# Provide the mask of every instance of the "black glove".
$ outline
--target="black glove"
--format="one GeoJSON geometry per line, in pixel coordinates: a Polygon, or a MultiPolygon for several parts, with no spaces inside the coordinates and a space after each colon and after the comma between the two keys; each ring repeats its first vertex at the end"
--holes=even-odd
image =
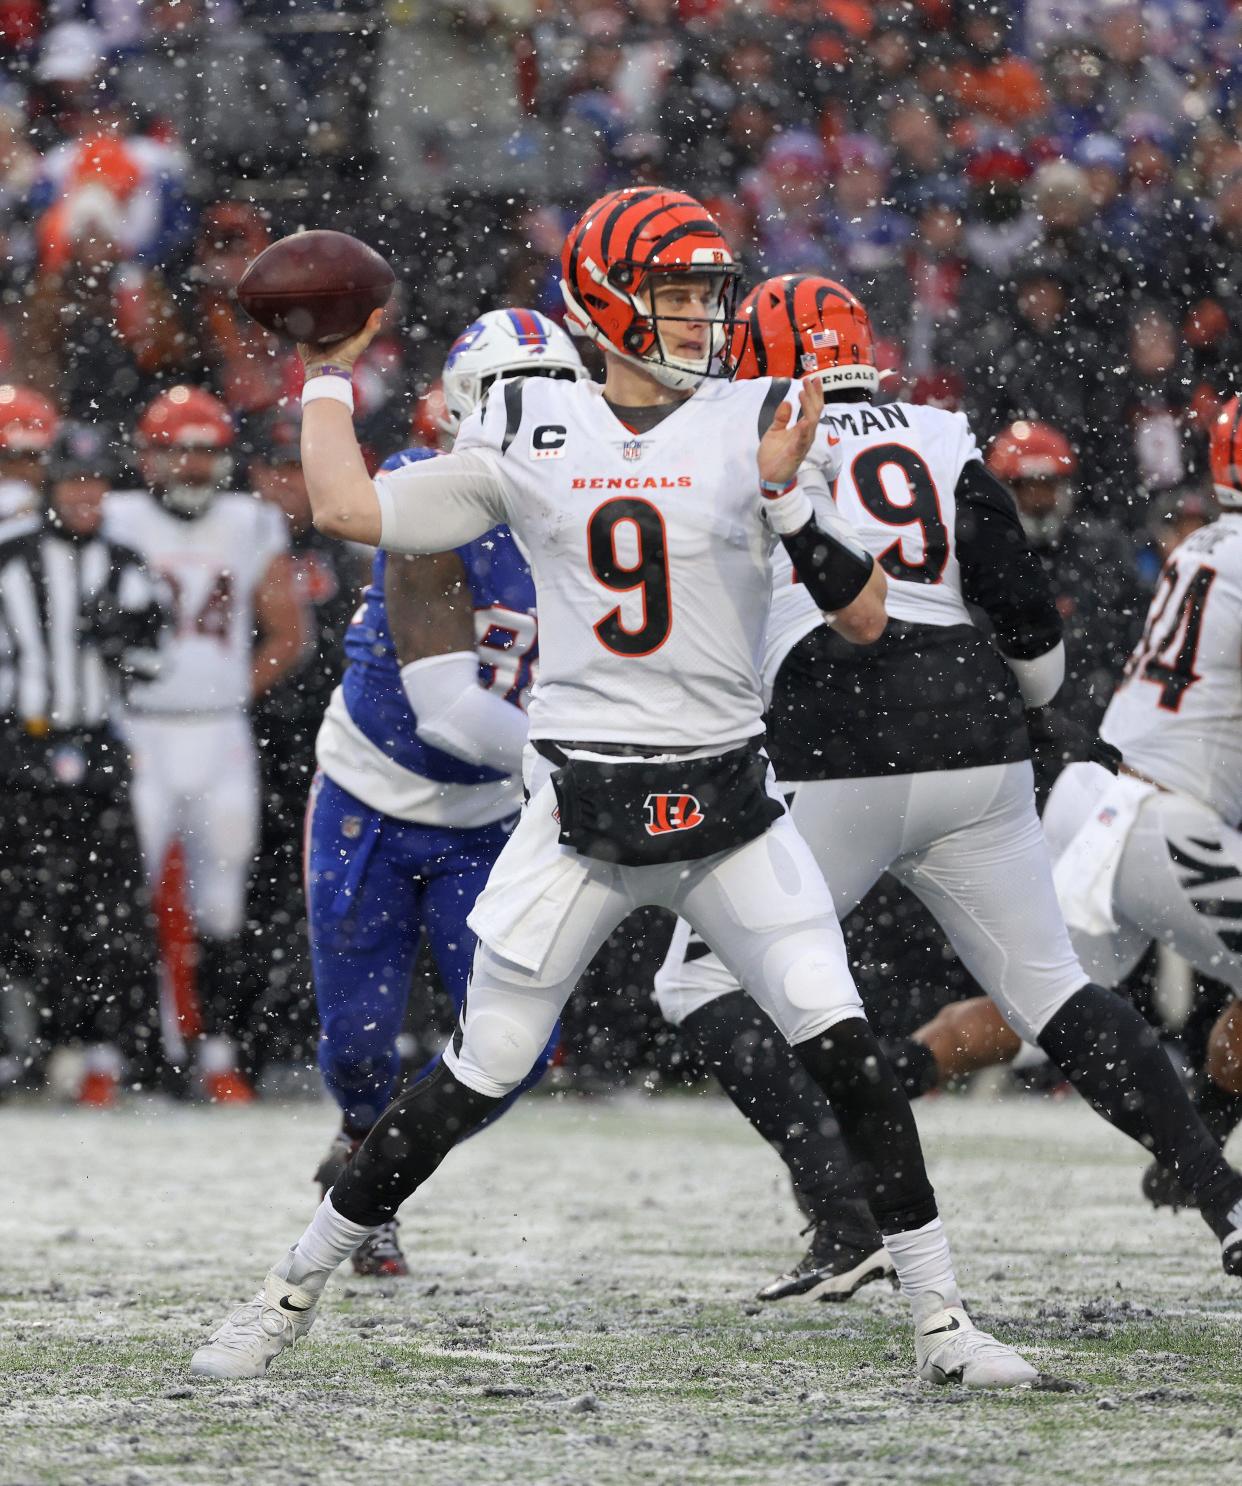
{"type": "Polygon", "coordinates": [[[1025,718],[1033,749],[1040,760],[1062,767],[1072,762],[1084,761],[1098,764],[1116,775],[1123,761],[1120,751],[1092,731],[1051,706],[1026,709],[1025,718]]]}
{"type": "Polygon", "coordinates": [[[95,644],[104,663],[125,673],[131,671],[141,676],[150,670],[150,661],[141,658],[136,665],[130,663],[130,653],[154,652],[166,617],[160,605],[154,601],[138,609],[123,608],[111,595],[104,593],[97,596],[82,614],[82,630],[95,644]]]}

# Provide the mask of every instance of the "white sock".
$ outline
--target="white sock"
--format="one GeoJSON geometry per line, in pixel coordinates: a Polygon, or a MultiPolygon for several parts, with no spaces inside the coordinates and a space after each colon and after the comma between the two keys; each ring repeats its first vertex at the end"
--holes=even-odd
{"type": "Polygon", "coordinates": [[[934,1296],[940,1300],[935,1309],[962,1304],[947,1238],[938,1217],[918,1229],[884,1237],[885,1247],[893,1260],[903,1293],[912,1303],[917,1319],[927,1303],[920,1305],[920,1298],[934,1296]]]}
{"type": "Polygon", "coordinates": [[[331,1275],[375,1229],[354,1223],[341,1216],[332,1205],[329,1192],[324,1198],[303,1235],[276,1268],[277,1274],[311,1293],[320,1294],[331,1275]]]}

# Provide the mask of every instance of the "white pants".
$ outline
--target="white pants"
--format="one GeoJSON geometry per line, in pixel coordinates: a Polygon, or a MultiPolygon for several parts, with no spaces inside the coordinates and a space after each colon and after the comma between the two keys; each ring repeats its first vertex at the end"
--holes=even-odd
{"type": "Polygon", "coordinates": [[[812,1038],[840,1021],[863,1015],[830,896],[814,858],[786,815],[762,835],[736,850],[695,861],[643,867],[617,866],[590,859],[560,845],[549,764],[528,748],[527,781],[531,796],[468,921],[480,939],[459,1027],[443,1058],[458,1080],[479,1092],[499,1098],[520,1084],[548,1039],[571,991],[597,949],[631,911],[646,904],[666,907],[686,916],[792,1043],[812,1038]]]}
{"type": "MultiPolygon", "coordinates": [[[[1130,972],[1154,939],[1166,944],[1198,970],[1226,983],[1242,996],[1242,833],[1229,827],[1206,805],[1182,794],[1158,792],[1144,800],[1124,846],[1113,884],[1112,911],[1119,925],[1113,933],[1091,934],[1072,929],[1073,945],[1093,979],[1106,986],[1114,986],[1130,972]]],[[[1059,856],[1108,788],[1111,776],[1097,764],[1074,764],[1061,773],[1045,807],[1044,828],[1053,859],[1059,856]]]]}
{"type": "Polygon", "coordinates": [[[134,761],[133,805],[147,875],[158,883],[171,841],[180,839],[185,855],[192,907],[199,932],[217,938],[234,938],[243,928],[248,874],[257,844],[260,802],[256,753],[248,717],[242,713],[179,716],[129,715],[124,722],[124,733],[134,761]]]}
{"type": "MultiPolygon", "coordinates": [[[[959,957],[1021,1038],[1033,1042],[1050,1019],[1089,979],[1075,955],[1057,903],[1049,858],[1035,807],[1031,764],[1022,763],[874,778],[815,781],[792,786],[791,819],[804,836],[828,882],[838,917],[846,917],[886,870],[913,891],[935,916],[959,957]]],[[[700,1006],[737,988],[737,978],[696,942],[689,924],[681,923],[655,983],[661,1013],[675,1025],[700,1006]]]]}

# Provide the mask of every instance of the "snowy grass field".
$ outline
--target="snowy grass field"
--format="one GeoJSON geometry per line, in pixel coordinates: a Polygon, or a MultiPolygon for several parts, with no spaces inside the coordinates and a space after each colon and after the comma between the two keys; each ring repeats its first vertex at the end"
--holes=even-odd
{"type": "Polygon", "coordinates": [[[1046,1376],[1040,1390],[1000,1396],[916,1383],[905,1303],[886,1287],[870,1287],[846,1306],[757,1306],[750,1294],[801,1249],[781,1166],[722,1099],[630,1096],[605,1102],[535,1098],[456,1154],[405,1215],[403,1235],[416,1274],[383,1285],[343,1275],[331,1286],[316,1330],[262,1382],[220,1383],[187,1377],[189,1353],[300,1230],[315,1201],[308,1179],[333,1127],[330,1108],[298,1105],[215,1111],[153,1103],[103,1115],[18,1103],[1,1110],[8,1166],[0,1215],[0,1483],[59,1486],[285,1486],[340,1481],[447,1486],[780,1483],[1203,1483],[1236,1479],[1242,1443],[1242,1285],[1222,1276],[1213,1239],[1196,1217],[1153,1213],[1136,1200],[1142,1156],[1075,1102],[943,1098],[920,1107],[921,1125],[974,1317],[1022,1347],[1046,1376]]]}

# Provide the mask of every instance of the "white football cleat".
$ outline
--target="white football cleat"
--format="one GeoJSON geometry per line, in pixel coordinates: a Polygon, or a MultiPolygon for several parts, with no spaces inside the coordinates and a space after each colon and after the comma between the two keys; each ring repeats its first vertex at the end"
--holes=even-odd
{"type": "Polygon", "coordinates": [[[254,1299],[235,1310],[192,1357],[190,1371],[193,1375],[225,1379],[259,1378],[265,1374],[272,1360],[308,1332],[315,1318],[318,1297],[282,1278],[272,1270],[254,1299]]]}
{"type": "Polygon", "coordinates": [[[918,1375],[924,1381],[940,1384],[961,1383],[968,1386],[987,1388],[1017,1387],[1032,1384],[1039,1374],[1017,1351],[977,1328],[960,1306],[949,1306],[931,1311],[916,1322],[915,1340],[918,1375]]]}

